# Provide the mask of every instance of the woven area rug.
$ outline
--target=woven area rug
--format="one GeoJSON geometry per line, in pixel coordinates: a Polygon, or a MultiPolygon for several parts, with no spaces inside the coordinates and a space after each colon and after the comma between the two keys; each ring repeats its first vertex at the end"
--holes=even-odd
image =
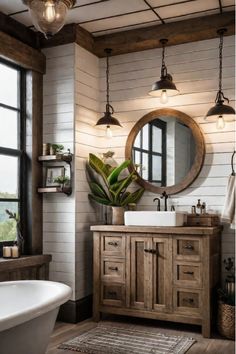
{"type": "Polygon", "coordinates": [[[59,346],[60,349],[65,349],[77,352],[92,354],[171,354],[185,354],[196,340],[192,338],[188,338],[180,336],[165,335],[163,334],[152,332],[148,332],[144,330],[137,330],[121,327],[98,325],[97,327],[59,346]]]}

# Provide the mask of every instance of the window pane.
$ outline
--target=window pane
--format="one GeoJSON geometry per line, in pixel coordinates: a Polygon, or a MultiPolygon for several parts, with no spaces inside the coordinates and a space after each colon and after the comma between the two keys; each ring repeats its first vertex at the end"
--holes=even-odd
{"type": "Polygon", "coordinates": [[[160,128],[153,126],[152,129],[152,150],[155,152],[162,153],[162,130],[160,128]]]}
{"type": "Polygon", "coordinates": [[[0,107],[0,146],[2,147],[18,149],[18,113],[4,108],[0,107]]]}
{"type": "Polygon", "coordinates": [[[18,196],[18,158],[16,157],[12,157],[1,155],[0,156],[0,164],[1,168],[0,179],[0,198],[17,198],[18,196]]]}
{"type": "Polygon", "coordinates": [[[5,211],[7,209],[11,211],[12,212],[18,213],[18,203],[16,202],[0,202],[0,242],[5,241],[14,241],[16,238],[16,223],[14,220],[10,219],[9,218],[5,211]]]}
{"type": "Polygon", "coordinates": [[[148,154],[146,153],[142,153],[142,178],[146,180],[148,180],[148,173],[149,169],[148,158],[148,154]]]}
{"type": "Polygon", "coordinates": [[[15,69],[7,66],[1,63],[0,64],[0,83],[1,81],[0,90],[0,103],[11,106],[16,107],[18,107],[18,78],[19,72],[15,69]]]}
{"type": "Polygon", "coordinates": [[[136,137],[134,143],[134,147],[140,148],[141,146],[140,147],[141,141],[141,136],[140,132],[139,132],[136,137]]]}
{"type": "Polygon", "coordinates": [[[152,174],[153,180],[162,180],[162,158],[159,156],[154,156],[156,155],[152,156],[152,174]]]}
{"type": "Polygon", "coordinates": [[[143,149],[148,150],[149,150],[149,124],[146,124],[142,129],[143,139],[143,143],[142,145],[143,149]]]}

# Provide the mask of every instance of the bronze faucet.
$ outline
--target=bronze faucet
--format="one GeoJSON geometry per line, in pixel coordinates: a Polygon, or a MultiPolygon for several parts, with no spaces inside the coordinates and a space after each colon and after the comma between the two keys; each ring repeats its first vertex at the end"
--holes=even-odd
{"type": "Polygon", "coordinates": [[[167,211],[167,200],[169,197],[166,192],[165,190],[162,194],[163,195],[159,198],[164,199],[164,211],[167,211]]]}
{"type": "Polygon", "coordinates": [[[160,199],[159,198],[155,198],[154,197],[153,202],[158,201],[157,207],[157,211],[160,211],[160,199]]]}

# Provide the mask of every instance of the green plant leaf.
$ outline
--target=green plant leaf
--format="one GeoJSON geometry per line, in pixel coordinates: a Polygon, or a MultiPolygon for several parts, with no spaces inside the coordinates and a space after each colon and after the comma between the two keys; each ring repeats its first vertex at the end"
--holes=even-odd
{"type": "Polygon", "coordinates": [[[110,175],[109,175],[107,179],[109,184],[112,185],[118,181],[118,178],[121,172],[129,166],[131,162],[130,160],[127,160],[125,161],[120,165],[118,167],[114,168],[110,175]]]}
{"type": "Polygon", "coordinates": [[[101,159],[100,159],[95,155],[90,153],[89,156],[89,164],[97,173],[101,175],[106,183],[107,185],[107,178],[111,172],[112,168],[113,169],[110,165],[106,164],[105,165],[101,159]]]}
{"type": "Polygon", "coordinates": [[[88,196],[90,200],[94,201],[100,204],[107,205],[112,205],[110,201],[110,200],[105,199],[91,194],[88,195],[88,196]]]}
{"type": "Polygon", "coordinates": [[[130,174],[127,178],[123,180],[123,181],[119,187],[116,191],[116,197],[115,199],[117,202],[120,195],[120,193],[125,191],[135,178],[136,177],[132,174],[130,174]]]}
{"type": "Polygon", "coordinates": [[[96,196],[107,199],[108,201],[109,199],[107,195],[106,192],[100,184],[93,182],[89,182],[89,185],[92,193],[96,196]]]}
{"type": "Polygon", "coordinates": [[[121,203],[122,206],[125,206],[131,203],[137,203],[142,196],[144,192],[144,188],[141,188],[135,191],[136,192],[130,193],[125,197],[125,194],[124,196],[125,198],[122,198],[121,203]]]}

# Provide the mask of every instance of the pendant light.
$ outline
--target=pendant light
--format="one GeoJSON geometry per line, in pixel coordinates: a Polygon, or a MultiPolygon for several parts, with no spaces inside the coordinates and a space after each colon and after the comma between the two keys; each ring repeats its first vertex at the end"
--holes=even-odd
{"type": "Polygon", "coordinates": [[[112,114],[114,114],[114,110],[111,104],[110,103],[109,84],[109,58],[112,52],[112,49],[107,48],[106,50],[105,48],[106,58],[106,62],[107,66],[106,71],[106,91],[107,89],[106,97],[107,101],[106,106],[106,111],[104,112],[104,116],[100,118],[96,124],[97,126],[100,125],[105,125],[106,127],[106,135],[109,139],[110,138],[112,137],[112,133],[111,126],[118,126],[123,127],[120,123],[117,118],[112,117],[112,114]]]}
{"type": "Polygon", "coordinates": [[[25,5],[29,8],[30,16],[31,14],[32,21],[36,29],[44,34],[47,39],[51,37],[56,33],[64,26],[68,10],[75,5],[76,0],[22,0],[25,5]]]}
{"type": "Polygon", "coordinates": [[[177,95],[179,92],[176,87],[174,83],[171,75],[167,73],[167,68],[165,64],[165,47],[168,41],[167,39],[161,39],[160,42],[162,45],[162,60],[161,75],[160,80],[154,83],[150,92],[149,91],[149,95],[157,97],[160,97],[160,102],[164,104],[168,102],[168,97],[171,96],[177,95]]]}
{"type": "Polygon", "coordinates": [[[235,115],[235,109],[230,106],[224,104],[225,99],[229,104],[229,100],[228,98],[224,96],[224,94],[222,90],[222,72],[223,50],[223,39],[224,35],[227,31],[228,30],[224,28],[217,30],[217,34],[220,36],[219,53],[219,88],[216,97],[215,102],[215,106],[212,107],[207,113],[204,119],[207,120],[213,119],[216,120],[216,126],[219,130],[224,128],[225,126],[225,118],[226,116],[235,115]]]}

